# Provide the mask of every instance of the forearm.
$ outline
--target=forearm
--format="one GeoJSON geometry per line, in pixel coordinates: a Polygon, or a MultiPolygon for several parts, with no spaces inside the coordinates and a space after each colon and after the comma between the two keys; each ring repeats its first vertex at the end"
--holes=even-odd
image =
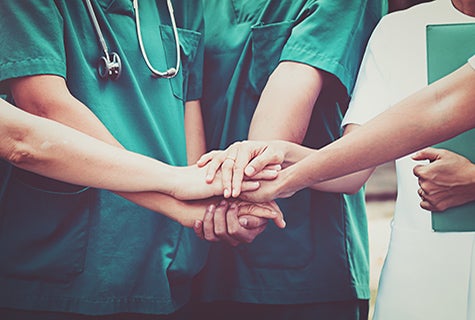
{"type": "Polygon", "coordinates": [[[174,172],[171,167],[153,159],[115,147],[51,120],[37,117],[13,107],[2,100],[0,112],[3,123],[0,129],[1,137],[0,155],[16,166],[48,177],[76,184],[118,191],[156,191],[169,193],[176,188],[172,184],[174,172]],[[163,179],[164,175],[170,179],[163,179]]]}
{"type": "MultiPolygon", "coordinates": [[[[15,108],[4,101],[0,99],[0,117],[2,121],[0,127],[0,156],[10,161],[16,166],[53,178],[76,184],[121,191],[134,191],[157,190],[157,181],[173,181],[178,179],[173,177],[171,167],[149,158],[117,148],[53,121],[35,116],[15,108]]],[[[212,199],[195,202],[180,201],[170,196],[156,192],[142,192],[130,193],[118,192],[121,196],[151,210],[161,213],[187,227],[192,227],[195,220],[203,218],[207,205],[214,203],[212,199]]]]}
{"type": "MultiPolygon", "coordinates": [[[[118,142],[93,113],[88,112],[88,108],[69,94],[63,79],[48,77],[44,79],[27,79],[23,82],[19,82],[13,90],[15,98],[19,105],[37,114],[44,115],[75,128],[106,143],[111,145],[109,150],[115,146],[122,148],[118,142]],[[41,92],[49,90],[38,90],[38,87],[51,86],[56,86],[57,95],[52,98],[42,96],[41,92]]],[[[83,167],[79,164],[65,163],[64,168],[68,167],[70,174],[81,179],[91,179],[90,183],[80,183],[82,184],[106,187],[106,184],[115,184],[115,189],[132,191],[143,190],[148,188],[169,194],[181,193],[186,179],[180,178],[173,178],[172,174],[180,174],[189,172],[182,168],[173,168],[164,164],[158,165],[158,161],[137,156],[143,164],[147,160],[147,164],[143,168],[136,162],[130,164],[130,166],[137,164],[136,168],[129,167],[129,171],[122,171],[116,166],[109,167],[108,171],[114,171],[111,176],[97,171],[93,174],[86,175],[85,171],[95,172],[91,168],[97,164],[92,160],[100,157],[100,148],[98,148],[96,158],[87,158],[89,166],[83,167]],[[130,187],[134,183],[137,189],[130,187]],[[143,182],[148,186],[140,186],[143,182]],[[183,184],[176,187],[174,184],[183,184]]],[[[195,188],[189,198],[207,198],[214,194],[213,189],[204,182],[204,173],[194,172],[193,181],[201,178],[200,182],[189,186],[195,188]]],[[[121,192],[121,196],[131,199],[138,204],[150,207],[152,202],[145,197],[151,193],[128,194],[121,192]]],[[[172,206],[164,209],[157,208],[153,210],[162,212],[173,218],[177,211],[169,211],[172,206]]],[[[76,148],[86,148],[76,152],[87,152],[88,144],[73,141],[76,148]]],[[[117,155],[125,150],[114,150],[117,155]]],[[[110,166],[104,159],[103,163],[105,167],[110,166]]],[[[63,179],[63,172],[60,172],[59,178],[63,179]]],[[[178,204],[169,199],[169,204],[178,204]]],[[[62,145],[54,145],[55,149],[62,145]]],[[[180,219],[176,216],[175,220],[180,219]]]]}
{"type": "Polygon", "coordinates": [[[294,62],[281,62],[271,75],[262,93],[251,122],[248,136],[249,140],[284,140],[300,144],[304,139],[310,119],[312,111],[323,84],[323,73],[317,69],[307,65],[294,62]]]}
{"type": "Polygon", "coordinates": [[[186,143],[188,163],[193,164],[206,152],[206,148],[204,126],[202,116],[200,101],[195,100],[186,102],[185,107],[185,127],[186,143]]]}
{"type": "MultiPolygon", "coordinates": [[[[313,109],[322,87],[325,76],[323,72],[310,66],[292,62],[286,62],[279,65],[270,78],[264,90],[251,123],[249,138],[251,140],[280,139],[298,144],[302,142],[305,136],[313,109]],[[290,78],[292,82],[288,83],[290,78]]],[[[308,187],[318,190],[329,192],[342,192],[353,193],[359,190],[371,174],[372,169],[329,181],[314,184],[308,187]]],[[[284,165],[291,165],[311,154],[312,149],[296,145],[287,145],[284,165]]],[[[345,130],[346,135],[353,129],[345,130]]]]}
{"type": "Polygon", "coordinates": [[[141,206],[166,216],[186,227],[193,227],[195,220],[203,220],[204,215],[208,206],[212,204],[216,204],[219,201],[213,198],[196,201],[184,201],[178,200],[170,196],[154,192],[130,193],[119,193],[117,194],[141,206]]]}
{"type": "Polygon", "coordinates": [[[294,166],[290,168],[283,189],[290,190],[298,190],[307,186],[339,176],[381,164],[432,144],[445,140],[471,128],[475,127],[475,114],[472,110],[475,105],[475,93],[472,86],[475,81],[475,72],[470,66],[466,65],[454,73],[440,80],[407,98],[385,112],[381,114],[351,134],[343,137],[337,141],[315,152],[294,166]]]}

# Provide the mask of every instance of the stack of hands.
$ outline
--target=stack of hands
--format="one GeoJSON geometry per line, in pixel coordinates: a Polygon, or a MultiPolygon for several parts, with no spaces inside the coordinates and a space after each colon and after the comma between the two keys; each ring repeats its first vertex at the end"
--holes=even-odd
{"type": "Polygon", "coordinates": [[[203,197],[211,191],[214,196],[222,198],[209,205],[202,220],[196,220],[194,224],[194,230],[198,237],[214,242],[224,241],[233,246],[243,243],[250,243],[265,229],[269,220],[273,220],[277,227],[284,228],[286,224],[282,213],[273,199],[279,197],[277,191],[279,173],[284,166],[284,153],[271,142],[255,141],[234,142],[227,150],[212,151],[202,156],[198,161],[196,166],[191,166],[186,170],[196,170],[200,172],[197,179],[203,179],[196,184],[197,188],[189,188],[193,183],[187,184],[186,188],[179,190],[174,196],[178,198],[203,197]],[[206,183],[206,187],[202,188],[204,182],[206,183]]]}
{"type": "MultiPolygon", "coordinates": [[[[214,196],[207,209],[202,220],[196,220],[193,227],[198,237],[211,241],[224,241],[234,246],[243,243],[250,243],[265,229],[269,220],[273,220],[277,227],[284,228],[285,224],[283,214],[273,199],[289,197],[298,190],[290,190],[286,185],[291,175],[288,170],[294,162],[288,160],[293,158],[291,144],[281,141],[244,141],[235,143],[225,150],[208,152],[198,160],[197,165],[183,168],[187,183],[186,187],[176,191],[174,197],[180,199],[201,199],[214,196]]],[[[420,187],[421,207],[430,211],[440,211],[475,200],[475,165],[463,157],[447,150],[427,148],[414,155],[413,160],[429,160],[429,162],[415,166],[414,173],[418,179],[420,187]]]]}

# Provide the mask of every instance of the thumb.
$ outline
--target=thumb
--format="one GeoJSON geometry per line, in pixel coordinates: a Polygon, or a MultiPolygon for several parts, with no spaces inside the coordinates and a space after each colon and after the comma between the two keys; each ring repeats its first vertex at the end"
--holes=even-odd
{"type": "Polygon", "coordinates": [[[422,150],[417,152],[416,154],[412,156],[412,159],[417,161],[422,160],[429,160],[430,162],[434,161],[438,159],[440,155],[439,152],[439,150],[434,148],[426,148],[422,150]]]}
{"type": "Polygon", "coordinates": [[[263,153],[259,155],[252,159],[246,167],[244,173],[245,171],[246,176],[251,177],[261,171],[267,166],[277,165],[281,165],[283,161],[283,155],[279,152],[272,152],[268,147],[263,153]]]}
{"type": "Polygon", "coordinates": [[[258,228],[264,226],[268,223],[268,219],[263,218],[251,215],[241,215],[239,218],[239,222],[241,226],[247,229],[251,229],[258,228]]]}

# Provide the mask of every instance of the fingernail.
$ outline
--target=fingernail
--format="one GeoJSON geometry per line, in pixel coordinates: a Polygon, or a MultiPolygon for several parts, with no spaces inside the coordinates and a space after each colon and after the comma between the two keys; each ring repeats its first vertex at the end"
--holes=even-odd
{"type": "Polygon", "coordinates": [[[245,170],[246,175],[251,175],[255,172],[255,168],[251,166],[247,166],[245,170]]]}
{"type": "Polygon", "coordinates": [[[230,209],[236,209],[237,208],[237,204],[235,203],[233,203],[230,205],[230,209]]]}
{"type": "Polygon", "coordinates": [[[220,202],[220,206],[225,206],[227,203],[227,201],[223,200],[220,202]]]}
{"type": "Polygon", "coordinates": [[[230,190],[226,188],[225,187],[223,194],[223,195],[225,198],[229,198],[230,196],[230,190]]]}
{"type": "Polygon", "coordinates": [[[282,223],[282,227],[285,228],[286,226],[286,222],[283,218],[281,221],[282,223]]]}
{"type": "Polygon", "coordinates": [[[195,220],[194,225],[194,227],[198,229],[201,228],[201,221],[199,220],[195,220]]]}
{"type": "Polygon", "coordinates": [[[241,218],[240,217],[239,222],[242,226],[247,226],[248,224],[248,220],[245,218],[241,218]]]}

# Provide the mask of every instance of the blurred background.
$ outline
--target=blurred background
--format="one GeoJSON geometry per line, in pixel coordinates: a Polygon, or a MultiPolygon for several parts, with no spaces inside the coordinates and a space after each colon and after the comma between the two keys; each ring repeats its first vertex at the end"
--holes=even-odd
{"type": "Polygon", "coordinates": [[[379,277],[388,246],[390,234],[390,223],[393,216],[396,193],[396,178],[394,162],[390,162],[378,167],[369,180],[366,186],[366,198],[368,222],[369,234],[370,258],[370,284],[371,294],[369,319],[372,319],[374,308],[374,304],[377,292],[379,277]]]}

